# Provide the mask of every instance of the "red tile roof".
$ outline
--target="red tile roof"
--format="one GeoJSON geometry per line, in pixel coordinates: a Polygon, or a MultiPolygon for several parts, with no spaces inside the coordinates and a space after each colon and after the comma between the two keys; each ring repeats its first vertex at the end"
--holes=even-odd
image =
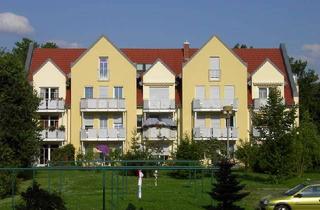
{"type": "MultiPolygon", "coordinates": [[[[232,49],[248,66],[248,73],[252,73],[267,59],[274,63],[285,76],[285,99],[287,104],[293,104],[292,92],[289,81],[287,72],[281,50],[277,48],[260,49],[255,48],[251,49],[232,49]]],[[[120,50],[134,63],[153,64],[157,59],[161,59],[170,69],[178,75],[182,72],[182,67],[184,60],[183,53],[183,49],[131,49],[125,48],[120,50]]],[[[54,49],[36,48],[33,53],[30,69],[28,75],[28,79],[32,82],[32,77],[35,71],[37,71],[49,57],[59,68],[67,74],[70,72],[71,63],[75,61],[86,49],[61,49],[63,48],[54,49]]],[[[182,99],[182,94],[181,85],[176,86],[176,104],[180,106],[182,99]]],[[[142,88],[137,88],[137,105],[143,105],[143,97],[142,88]]],[[[71,96],[71,91],[67,89],[66,98],[66,104],[70,106],[71,96]]],[[[248,103],[252,104],[250,88],[248,88],[248,103]]],[[[189,49],[190,58],[198,49],[194,48],[189,49]]]]}
{"type": "MultiPolygon", "coordinates": [[[[86,49],[73,49],[65,48],[67,49],[59,48],[55,49],[45,48],[36,48],[33,52],[30,66],[28,74],[28,80],[31,81],[33,80],[33,74],[49,59],[51,59],[65,74],[69,74],[71,70],[71,63],[75,61],[86,49]]],[[[65,98],[65,102],[67,106],[70,106],[71,102],[71,90],[67,89],[65,98]]]]}
{"type": "MultiPolygon", "coordinates": [[[[161,59],[176,75],[179,75],[182,71],[182,65],[184,61],[184,58],[183,49],[143,49],[123,48],[125,49],[121,49],[131,61],[135,63],[148,64],[153,64],[157,59],[161,59]]],[[[181,85],[177,86],[176,87],[176,92],[175,96],[177,106],[181,105],[181,91],[182,93],[181,85]]],[[[143,105],[143,101],[142,96],[143,98],[143,92],[142,88],[137,88],[137,103],[138,107],[143,105]]],[[[198,49],[193,48],[189,48],[189,56],[191,57],[198,49]]]]}
{"type": "MultiPolygon", "coordinates": [[[[293,98],[292,89],[291,89],[287,71],[282,54],[281,49],[277,48],[249,48],[247,49],[233,49],[233,50],[247,65],[248,69],[248,73],[251,74],[264,63],[265,60],[268,59],[283,73],[285,81],[285,89],[284,93],[285,97],[285,100],[288,105],[292,105],[294,102],[293,103],[293,98]]],[[[252,100],[251,93],[252,92],[248,92],[248,104],[252,104],[252,100]]],[[[248,91],[251,91],[251,89],[248,89],[248,91]]]]}

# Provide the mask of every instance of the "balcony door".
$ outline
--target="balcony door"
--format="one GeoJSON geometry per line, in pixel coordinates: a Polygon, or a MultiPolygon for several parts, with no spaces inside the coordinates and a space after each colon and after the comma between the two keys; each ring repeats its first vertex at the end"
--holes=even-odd
{"type": "Polygon", "coordinates": [[[205,115],[201,113],[199,113],[196,118],[195,125],[196,128],[205,128],[205,115]]]}
{"type": "Polygon", "coordinates": [[[153,108],[169,107],[169,87],[150,87],[149,91],[150,107],[153,108]]]}
{"type": "Polygon", "coordinates": [[[40,98],[44,99],[45,100],[55,100],[59,98],[59,89],[55,87],[55,88],[50,87],[46,88],[48,87],[43,87],[41,88],[40,89],[40,98]]]}
{"type": "Polygon", "coordinates": [[[203,86],[196,86],[195,93],[195,98],[198,99],[204,99],[205,97],[205,87],[203,86]]]}
{"type": "Polygon", "coordinates": [[[233,102],[234,104],[234,99],[235,95],[234,86],[228,86],[230,85],[224,87],[224,93],[225,105],[234,105],[233,102]]]}

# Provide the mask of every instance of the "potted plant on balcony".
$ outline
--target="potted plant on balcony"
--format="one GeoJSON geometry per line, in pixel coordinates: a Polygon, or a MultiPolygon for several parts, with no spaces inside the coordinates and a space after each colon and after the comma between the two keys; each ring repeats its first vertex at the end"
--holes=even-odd
{"type": "Polygon", "coordinates": [[[49,131],[55,131],[56,129],[56,127],[54,126],[50,126],[49,129],[49,131]]]}
{"type": "Polygon", "coordinates": [[[60,131],[65,131],[65,127],[66,126],[62,125],[58,128],[59,130],[60,131]]]}

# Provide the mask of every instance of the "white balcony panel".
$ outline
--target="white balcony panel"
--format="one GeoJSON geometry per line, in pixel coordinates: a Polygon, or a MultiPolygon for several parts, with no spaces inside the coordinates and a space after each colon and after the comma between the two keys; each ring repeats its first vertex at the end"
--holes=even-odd
{"type": "Polygon", "coordinates": [[[238,107],[238,99],[194,99],[193,102],[193,110],[198,111],[221,111],[223,110],[223,106],[230,105],[232,105],[234,110],[236,110],[238,107]]]}
{"type": "Polygon", "coordinates": [[[258,99],[254,99],[254,109],[259,109],[267,104],[267,98],[256,98],[258,99]]]}
{"type": "Polygon", "coordinates": [[[42,141],[64,141],[65,139],[65,132],[60,130],[48,131],[50,130],[42,130],[40,134],[42,139],[44,140],[42,141]]]}
{"type": "Polygon", "coordinates": [[[165,99],[155,100],[157,99],[153,99],[149,100],[144,100],[144,110],[147,111],[163,111],[167,110],[170,111],[174,111],[175,109],[175,101],[173,100],[165,99]]]}
{"type": "Polygon", "coordinates": [[[125,111],[125,99],[105,98],[96,98],[92,99],[81,99],[80,103],[81,109],[81,111],[125,111]]]}
{"type": "Polygon", "coordinates": [[[64,109],[65,103],[63,99],[58,99],[50,100],[42,99],[40,102],[38,109],[38,112],[64,112],[64,109]]]}
{"type": "Polygon", "coordinates": [[[125,140],[126,135],[125,134],[125,128],[107,128],[103,129],[86,129],[88,130],[82,129],[80,132],[82,141],[105,141],[112,140],[110,141],[117,140],[121,140],[119,141],[125,140]]]}
{"type": "Polygon", "coordinates": [[[177,136],[177,130],[168,128],[161,128],[151,127],[143,131],[143,137],[148,139],[151,140],[163,140],[161,139],[167,140],[167,139],[171,140],[176,138],[177,136]]]}
{"type": "MultiPolygon", "coordinates": [[[[194,138],[197,140],[216,138],[219,140],[226,140],[227,138],[227,129],[225,128],[194,128],[193,131],[194,138]]],[[[233,128],[231,127],[229,131],[230,131],[229,135],[229,139],[232,140],[236,140],[238,137],[238,130],[237,128],[233,128]]]]}

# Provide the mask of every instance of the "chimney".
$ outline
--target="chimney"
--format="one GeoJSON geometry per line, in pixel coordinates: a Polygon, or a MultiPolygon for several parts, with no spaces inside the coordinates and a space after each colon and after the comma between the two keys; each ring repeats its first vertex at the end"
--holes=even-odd
{"type": "Polygon", "coordinates": [[[188,61],[190,57],[190,55],[189,48],[190,50],[189,46],[191,44],[187,41],[185,41],[183,45],[183,51],[184,61],[188,61]]]}

